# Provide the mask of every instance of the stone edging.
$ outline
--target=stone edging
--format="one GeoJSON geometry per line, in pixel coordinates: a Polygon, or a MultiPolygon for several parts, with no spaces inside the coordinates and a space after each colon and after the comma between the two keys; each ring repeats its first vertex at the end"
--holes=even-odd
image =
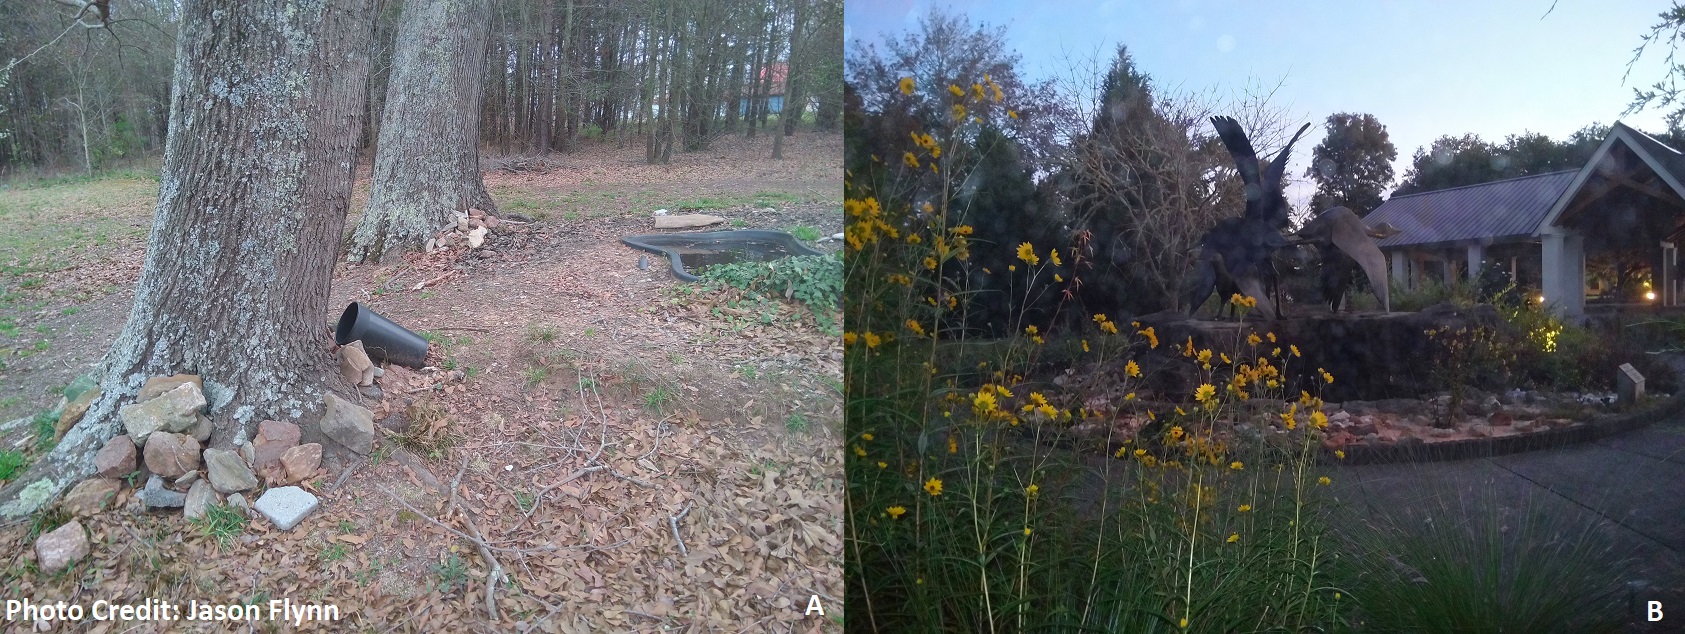
{"type": "Polygon", "coordinates": [[[1325,464],[1382,464],[1404,462],[1431,462],[1493,457],[1503,455],[1558,448],[1591,442],[1603,438],[1630,432],[1685,411],[1685,389],[1657,404],[1601,422],[1588,422],[1580,426],[1502,437],[1474,438],[1451,441],[1405,445],[1391,444],[1349,445],[1343,448],[1346,457],[1338,460],[1329,449],[1322,450],[1319,461],[1325,464]]]}

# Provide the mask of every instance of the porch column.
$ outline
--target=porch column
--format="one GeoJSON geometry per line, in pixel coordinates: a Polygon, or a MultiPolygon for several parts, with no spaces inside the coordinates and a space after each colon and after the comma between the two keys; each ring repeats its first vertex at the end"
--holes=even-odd
{"type": "Polygon", "coordinates": [[[1404,249],[1398,249],[1391,252],[1390,256],[1391,264],[1391,276],[1392,280],[1398,283],[1402,288],[1410,288],[1409,279],[1408,260],[1404,249]]]}
{"type": "Polygon", "coordinates": [[[1483,264],[1484,256],[1484,246],[1478,243],[1468,245],[1466,255],[1467,261],[1468,277],[1471,281],[1479,279],[1479,275],[1483,264]]]}
{"type": "Polygon", "coordinates": [[[1542,283],[1545,302],[1557,315],[1564,317],[1578,317],[1584,314],[1584,296],[1585,292],[1583,238],[1576,235],[1546,234],[1542,237],[1542,283]]]}

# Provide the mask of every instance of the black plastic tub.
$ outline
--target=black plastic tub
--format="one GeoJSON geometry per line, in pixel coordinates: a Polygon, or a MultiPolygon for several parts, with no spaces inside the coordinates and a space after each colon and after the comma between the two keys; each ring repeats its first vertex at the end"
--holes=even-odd
{"type": "Polygon", "coordinates": [[[357,302],[353,302],[344,311],[335,328],[335,343],[341,346],[361,339],[365,351],[370,358],[377,363],[385,361],[412,368],[422,368],[428,348],[428,342],[420,336],[400,326],[357,302]]]}
{"type": "Polygon", "coordinates": [[[632,247],[668,256],[675,277],[688,281],[699,280],[692,270],[705,266],[742,261],[765,261],[800,255],[824,255],[824,253],[809,247],[788,233],[768,230],[738,230],[734,231],[657,234],[624,237],[622,242],[632,247]]]}

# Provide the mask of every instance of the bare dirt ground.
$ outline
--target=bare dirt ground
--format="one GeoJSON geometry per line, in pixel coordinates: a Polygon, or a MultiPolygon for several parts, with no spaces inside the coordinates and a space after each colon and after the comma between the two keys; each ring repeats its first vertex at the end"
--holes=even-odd
{"type": "MultiPolygon", "coordinates": [[[[410,430],[386,437],[369,459],[329,458],[326,475],[308,484],[324,505],[300,527],[281,533],[260,518],[221,540],[174,514],[138,515],[122,509],[129,489],[104,513],[84,521],[93,536],[93,556],[54,576],[35,571],[28,523],[0,530],[10,556],[3,570],[5,598],[139,601],[148,596],[230,604],[274,599],[337,604],[344,620],[314,626],[331,631],[841,631],[841,353],[839,340],[798,304],[747,310],[728,293],[698,293],[652,255],[647,271],[619,237],[652,231],[651,211],[696,209],[728,218],[728,228],[812,228],[818,236],[841,231],[841,137],[806,133],[787,140],[784,161],[770,161],[771,139],[724,138],[702,153],[675,154],[671,166],[643,165],[641,148],[604,144],[539,162],[488,157],[486,182],[504,215],[521,214],[535,220],[489,236],[490,258],[461,254],[415,257],[391,266],[339,266],[332,293],[335,311],[354,300],[434,341],[429,370],[383,376],[384,399],[362,398],[379,419],[410,430]],[[493,594],[500,620],[489,622],[485,591],[489,567],[468,534],[478,529],[508,578],[493,594]],[[813,596],[820,597],[826,616],[803,614],[813,596]],[[420,290],[415,285],[459,271],[420,290]]],[[[104,208],[34,189],[0,193],[1,222],[33,213],[36,221],[112,226],[113,238],[73,250],[23,240],[12,246],[13,271],[0,273],[0,325],[0,420],[28,416],[58,401],[53,391],[91,368],[126,319],[156,185],[120,179],[53,186],[97,189],[104,208]]],[[[226,624],[134,622],[75,626],[96,631],[222,630],[226,624]]],[[[32,438],[25,427],[5,432],[5,447],[24,447],[32,438]]],[[[280,631],[282,624],[257,621],[256,631],[280,631]]]]}

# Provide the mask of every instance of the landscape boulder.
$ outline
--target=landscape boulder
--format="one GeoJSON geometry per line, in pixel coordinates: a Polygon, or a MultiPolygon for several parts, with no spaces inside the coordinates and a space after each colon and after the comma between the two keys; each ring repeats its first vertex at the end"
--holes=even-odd
{"type": "Polygon", "coordinates": [[[64,569],[75,562],[90,555],[91,549],[86,530],[78,521],[74,519],[56,529],[41,535],[36,541],[35,546],[38,567],[42,572],[55,573],[64,569]]]}
{"type": "Polygon", "coordinates": [[[342,399],[330,392],[324,396],[325,410],[318,426],[323,435],[359,454],[365,455],[373,451],[374,431],[372,412],[368,409],[342,399]]]}
{"type": "Polygon", "coordinates": [[[120,478],[128,475],[136,470],[137,464],[137,453],[135,444],[128,435],[118,435],[109,440],[106,444],[94,457],[95,475],[102,478],[120,478]]]}
{"type": "Polygon", "coordinates": [[[374,365],[368,356],[362,342],[358,340],[339,347],[340,369],[347,381],[360,386],[372,385],[374,376],[373,371],[374,365]]]}
{"type": "Polygon", "coordinates": [[[68,401],[61,412],[55,428],[55,438],[60,439],[77,423],[81,420],[94,401],[101,397],[102,391],[97,387],[83,391],[76,397],[68,401]]]}
{"type": "Polygon", "coordinates": [[[318,443],[308,443],[291,448],[279,458],[281,478],[281,482],[285,484],[295,484],[312,476],[320,467],[322,459],[322,446],[318,443]]]}
{"type": "Polygon", "coordinates": [[[258,483],[254,473],[242,458],[235,451],[220,449],[209,449],[204,452],[208,480],[216,491],[225,494],[246,491],[256,488],[258,483]]]}
{"type": "Polygon", "coordinates": [[[165,432],[157,432],[152,434],[144,449],[144,458],[148,471],[161,477],[173,479],[200,468],[201,464],[200,456],[201,446],[197,440],[188,435],[165,432]]]}
{"type": "Polygon", "coordinates": [[[210,483],[202,479],[195,482],[186,494],[183,510],[184,517],[188,519],[195,519],[204,515],[208,507],[219,502],[219,496],[210,483]]]}
{"type": "Polygon", "coordinates": [[[93,515],[103,511],[121,488],[121,484],[118,480],[109,478],[90,478],[79,483],[61,500],[61,507],[67,512],[77,517],[93,515]]]}
{"type": "Polygon", "coordinates": [[[190,383],[194,384],[199,391],[203,393],[203,384],[200,376],[191,374],[178,374],[173,376],[163,377],[155,377],[148,379],[136,396],[136,403],[143,403],[172,390],[183,384],[190,383]]]}
{"type": "Polygon", "coordinates": [[[166,488],[163,479],[153,474],[137,497],[143,505],[144,510],[152,510],[174,508],[181,508],[185,502],[185,494],[166,488]]]}
{"type": "Polygon", "coordinates": [[[129,436],[138,444],[145,445],[152,434],[159,431],[180,432],[192,429],[198,422],[198,416],[206,405],[206,401],[196,382],[184,382],[172,389],[146,401],[124,406],[120,410],[119,415],[129,436]]]}
{"type": "Polygon", "coordinates": [[[301,429],[294,423],[266,420],[259,423],[256,436],[252,441],[252,467],[260,471],[277,461],[285,452],[298,444],[301,436],[301,429]]]}

